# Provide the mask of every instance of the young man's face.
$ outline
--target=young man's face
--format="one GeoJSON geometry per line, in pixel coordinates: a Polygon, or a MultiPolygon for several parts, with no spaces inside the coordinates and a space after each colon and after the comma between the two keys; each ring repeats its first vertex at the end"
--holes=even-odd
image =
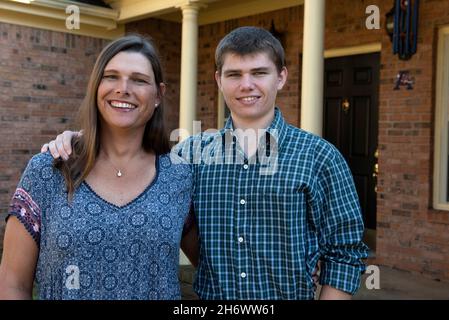
{"type": "Polygon", "coordinates": [[[274,63],[267,53],[262,52],[253,54],[241,56],[233,53],[229,53],[224,56],[224,61],[221,74],[216,72],[215,76],[218,85],[223,94],[226,103],[232,114],[233,120],[244,122],[246,123],[257,122],[272,115],[278,90],[282,89],[287,79],[287,69],[284,67],[279,74],[274,63]]]}

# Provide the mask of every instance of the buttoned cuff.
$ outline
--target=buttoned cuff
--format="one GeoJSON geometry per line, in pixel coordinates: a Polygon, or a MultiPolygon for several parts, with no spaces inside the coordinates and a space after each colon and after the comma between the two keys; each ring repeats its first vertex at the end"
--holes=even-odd
{"type": "Polygon", "coordinates": [[[321,266],[320,277],[320,285],[328,285],[332,287],[350,294],[353,295],[356,293],[360,286],[361,275],[364,269],[363,267],[329,261],[323,261],[321,266]]]}

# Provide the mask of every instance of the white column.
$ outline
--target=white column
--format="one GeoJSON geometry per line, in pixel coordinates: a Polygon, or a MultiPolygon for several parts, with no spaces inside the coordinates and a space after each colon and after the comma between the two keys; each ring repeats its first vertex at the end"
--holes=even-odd
{"type": "MultiPolygon", "coordinates": [[[[182,37],[181,60],[180,98],[179,123],[179,129],[186,129],[179,132],[182,140],[193,134],[193,122],[196,118],[197,90],[198,40],[198,14],[201,3],[188,3],[180,6],[183,18],[182,23],[182,37]]],[[[180,250],[180,265],[189,265],[190,263],[186,256],[180,250]]]]}
{"type": "Polygon", "coordinates": [[[187,130],[188,134],[181,132],[181,138],[184,139],[189,135],[193,134],[193,122],[196,118],[197,88],[197,74],[198,34],[198,13],[200,5],[196,3],[190,3],[181,6],[183,18],[182,23],[182,37],[181,60],[180,100],[180,105],[179,128],[187,130]]]}
{"type": "Polygon", "coordinates": [[[301,128],[305,130],[321,136],[323,123],[323,84],[324,62],[324,38],[325,16],[325,0],[305,0],[304,7],[303,55],[302,80],[301,105],[301,128]]]}

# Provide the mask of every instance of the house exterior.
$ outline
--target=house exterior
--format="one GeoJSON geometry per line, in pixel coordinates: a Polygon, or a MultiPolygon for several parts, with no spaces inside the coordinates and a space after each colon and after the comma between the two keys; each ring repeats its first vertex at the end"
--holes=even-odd
{"type": "Polygon", "coordinates": [[[169,129],[183,128],[191,130],[192,120],[200,120],[202,130],[221,127],[226,116],[226,108],[215,84],[214,50],[219,40],[228,32],[239,26],[252,25],[268,29],[280,38],[285,48],[289,79],[278,98],[278,104],[289,123],[324,136],[347,153],[350,164],[357,157],[366,156],[364,175],[353,171],[364,210],[371,212],[367,222],[366,240],[372,249],[370,264],[385,265],[449,283],[449,198],[448,194],[449,34],[449,2],[445,0],[419,0],[417,52],[406,61],[393,54],[392,42],[386,30],[388,14],[395,4],[393,0],[356,1],[352,0],[132,0],[76,1],[60,0],[0,1],[0,176],[0,236],[3,240],[4,222],[10,198],[29,158],[40,150],[40,145],[64,130],[77,128],[74,121],[77,110],[84,95],[88,77],[97,54],[108,41],[130,32],[137,32],[151,36],[158,47],[165,68],[167,87],[166,101],[169,129]],[[345,89],[343,72],[350,72],[355,86],[345,89]],[[408,76],[410,86],[396,86],[400,72],[408,76]],[[357,93],[359,83],[371,84],[370,93],[357,93]],[[377,11],[380,18],[379,28],[372,28],[374,19],[377,11]],[[74,24],[77,7],[80,19],[79,29],[74,24]]]}

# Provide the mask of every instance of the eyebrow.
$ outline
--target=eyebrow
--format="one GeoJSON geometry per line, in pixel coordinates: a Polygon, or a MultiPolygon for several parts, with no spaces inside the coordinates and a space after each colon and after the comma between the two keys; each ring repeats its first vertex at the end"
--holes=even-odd
{"type": "MultiPolygon", "coordinates": [[[[250,68],[250,72],[266,72],[270,71],[270,68],[268,67],[260,67],[251,69],[250,68]]],[[[243,71],[240,69],[229,69],[222,72],[225,74],[236,73],[240,73],[243,71]]]]}
{"type": "MultiPolygon", "coordinates": [[[[143,77],[151,78],[150,76],[139,72],[133,72],[132,75],[135,76],[145,76],[143,77]]],[[[112,69],[107,69],[109,70],[104,70],[104,73],[110,72],[111,73],[120,73],[116,70],[112,69]]]]}

